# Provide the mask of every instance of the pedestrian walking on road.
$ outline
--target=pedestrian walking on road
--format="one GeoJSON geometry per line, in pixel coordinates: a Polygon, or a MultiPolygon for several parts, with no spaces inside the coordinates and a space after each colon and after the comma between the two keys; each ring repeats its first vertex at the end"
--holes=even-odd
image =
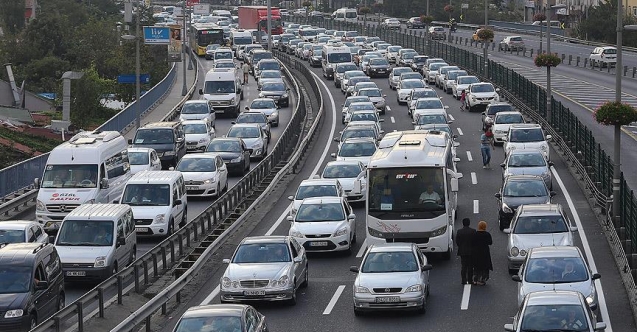
{"type": "Polygon", "coordinates": [[[473,238],[473,252],[472,252],[474,272],[474,281],[476,285],[485,285],[489,277],[489,271],[493,271],[493,267],[491,259],[489,246],[493,244],[491,235],[487,230],[487,223],[481,220],[478,224],[478,228],[473,238]]]}
{"type": "Polygon", "coordinates": [[[490,129],[481,134],[480,141],[481,150],[483,165],[484,169],[490,168],[491,150],[494,148],[493,143],[493,135],[490,129]]]}
{"type": "Polygon", "coordinates": [[[465,218],[462,220],[463,228],[457,231],[455,240],[458,247],[457,254],[461,260],[461,284],[473,283],[473,260],[472,256],[473,248],[473,239],[476,233],[476,230],[470,227],[470,218],[465,218]]]}
{"type": "Polygon", "coordinates": [[[248,64],[244,62],[241,67],[243,72],[244,77],[243,84],[246,85],[248,84],[249,72],[250,67],[249,66],[248,64]]]}

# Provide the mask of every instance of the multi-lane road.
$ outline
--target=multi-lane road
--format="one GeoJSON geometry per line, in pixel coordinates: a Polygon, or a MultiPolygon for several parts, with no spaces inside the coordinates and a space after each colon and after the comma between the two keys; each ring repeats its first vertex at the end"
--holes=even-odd
{"type": "MultiPolygon", "coordinates": [[[[350,266],[360,264],[361,257],[366,247],[364,239],[365,219],[363,206],[355,206],[359,241],[352,255],[334,254],[310,254],[310,272],[309,287],[299,294],[297,306],[292,306],[264,303],[254,303],[258,310],[266,315],[270,329],[274,331],[385,331],[391,329],[410,331],[501,331],[503,324],[510,322],[517,309],[516,295],[517,285],[508,274],[506,260],[506,236],[497,229],[497,204],[493,195],[501,185],[501,172],[497,167],[486,169],[481,168],[479,139],[480,131],[480,113],[460,112],[460,103],[450,96],[438,91],[454,119],[452,126],[459,137],[458,156],[462,158],[457,168],[465,175],[460,182],[458,223],[463,217],[470,217],[475,227],[479,220],[487,221],[494,240],[491,252],[495,269],[487,286],[460,285],[460,262],[454,255],[451,261],[445,261],[435,256],[430,257],[434,268],[431,274],[431,295],[425,316],[399,312],[382,313],[355,318],[353,311],[352,286],[355,275],[348,270],[350,266]]],[[[564,206],[580,229],[577,244],[583,249],[593,270],[603,275],[597,286],[601,303],[600,318],[609,324],[606,331],[636,331],[627,298],[609,249],[585,197],[561,160],[554,156],[554,189],[559,194],[553,199],[564,206]]],[[[313,69],[323,93],[327,116],[305,167],[284,190],[282,197],[292,195],[300,181],[320,172],[337,147],[331,138],[344,127],[340,122],[340,107],[345,98],[332,82],[321,77],[320,70],[313,69]]],[[[221,258],[229,258],[243,233],[218,251],[211,263],[205,279],[188,292],[190,300],[185,306],[157,325],[157,330],[170,331],[185,308],[200,304],[219,303],[218,285],[224,266],[218,263],[221,258]]],[[[245,235],[286,235],[290,226],[285,220],[290,203],[284,199],[274,200],[271,210],[262,212],[263,216],[252,229],[244,230],[245,235]]],[[[411,120],[406,111],[406,106],[397,104],[395,92],[390,90],[386,78],[373,79],[385,92],[391,111],[384,115],[384,131],[412,129],[411,120]]],[[[492,164],[496,165],[505,157],[501,148],[496,148],[492,164]]],[[[560,155],[553,151],[552,156],[560,155]]]]}

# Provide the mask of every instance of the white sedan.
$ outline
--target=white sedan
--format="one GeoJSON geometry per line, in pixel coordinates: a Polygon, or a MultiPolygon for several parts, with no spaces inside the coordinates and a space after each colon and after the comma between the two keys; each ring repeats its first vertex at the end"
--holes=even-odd
{"type": "Polygon", "coordinates": [[[151,148],[133,147],[128,148],[128,156],[131,170],[131,174],[135,174],[141,171],[148,170],[161,170],[161,162],[155,150],[151,148]]]}
{"type": "Polygon", "coordinates": [[[408,98],[410,94],[413,89],[420,89],[428,87],[423,80],[417,79],[409,79],[403,80],[398,82],[398,84],[396,88],[397,92],[397,100],[398,104],[406,104],[408,98]]]}
{"type": "Polygon", "coordinates": [[[218,196],[228,188],[228,173],[227,168],[222,158],[218,153],[208,153],[185,155],[178,163],[176,170],[182,172],[186,186],[187,195],[192,196],[218,196]]]}
{"type": "MultiPolygon", "coordinates": [[[[433,97],[428,97],[426,98],[419,98],[416,102],[413,109],[412,114],[412,121],[417,121],[419,116],[419,115],[434,111],[439,112],[441,111],[445,113],[448,108],[448,106],[442,104],[441,99],[433,97]]],[[[450,121],[447,122],[450,123],[450,121]]]]}
{"type": "Polygon", "coordinates": [[[34,221],[23,221],[6,221],[0,222],[0,243],[49,243],[49,239],[41,224],[34,221]]]}
{"type": "Polygon", "coordinates": [[[475,76],[458,76],[456,79],[456,84],[452,86],[452,94],[456,99],[460,99],[462,94],[462,91],[466,90],[469,86],[470,85],[475,83],[479,83],[481,81],[475,76]]]}
{"type": "Polygon", "coordinates": [[[182,124],[185,136],[186,143],[186,147],[188,152],[201,152],[205,151],[208,145],[212,139],[216,137],[215,131],[208,121],[204,120],[184,120],[182,124]]]}
{"type": "Polygon", "coordinates": [[[366,166],[377,149],[376,141],[374,138],[362,137],[356,138],[348,138],[341,142],[337,153],[333,153],[330,155],[338,161],[360,161],[366,166]]]}
{"type": "Polygon", "coordinates": [[[332,161],[327,164],[324,169],[321,176],[324,179],[337,179],[344,189],[347,195],[348,200],[350,203],[357,202],[363,202],[366,200],[365,191],[366,186],[365,171],[365,167],[361,161],[332,161]]]}

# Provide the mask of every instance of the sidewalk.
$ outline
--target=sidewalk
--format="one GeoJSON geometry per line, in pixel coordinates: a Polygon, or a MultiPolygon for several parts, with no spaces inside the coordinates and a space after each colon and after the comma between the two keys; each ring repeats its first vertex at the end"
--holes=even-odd
{"type": "MultiPolygon", "coordinates": [[[[153,110],[144,115],[141,119],[141,123],[142,127],[145,123],[154,122],[158,122],[186,97],[182,96],[183,84],[184,81],[183,76],[183,61],[176,64],[176,76],[172,85],[168,93],[162,102],[156,106],[153,110]]],[[[187,70],[186,75],[186,89],[189,90],[195,82],[195,78],[197,67],[197,63],[195,58],[195,63],[192,70],[187,70]]],[[[134,138],[136,132],[135,128],[132,128],[124,135],[126,139],[130,139],[134,138]]],[[[187,61],[186,63],[186,69],[187,67],[187,61]]]]}

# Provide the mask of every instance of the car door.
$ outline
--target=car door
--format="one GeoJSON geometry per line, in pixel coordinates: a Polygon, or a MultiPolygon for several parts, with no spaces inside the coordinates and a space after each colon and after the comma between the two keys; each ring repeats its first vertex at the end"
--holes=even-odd
{"type": "Polygon", "coordinates": [[[121,245],[118,243],[120,238],[126,239],[126,223],[124,217],[120,217],[117,221],[117,236],[115,239],[115,256],[118,263],[118,270],[126,266],[123,262],[127,262],[128,258],[129,249],[128,248],[128,244],[121,245]]]}
{"type": "Polygon", "coordinates": [[[219,179],[219,182],[223,184],[221,187],[222,191],[227,186],[228,178],[228,173],[227,168],[221,157],[217,156],[216,159],[216,166],[219,179]]]}
{"type": "Polygon", "coordinates": [[[156,152],[157,151],[152,150],[150,153],[151,169],[152,170],[161,170],[161,162],[156,152]]]}
{"type": "Polygon", "coordinates": [[[343,208],[345,213],[345,217],[349,224],[352,233],[351,237],[353,237],[353,233],[354,235],[356,231],[356,220],[354,219],[349,219],[349,215],[353,213],[352,209],[346,199],[343,199],[343,208]]]}
{"type": "Polygon", "coordinates": [[[179,200],[181,196],[180,191],[179,185],[175,183],[173,183],[172,188],[172,198],[171,202],[172,206],[171,211],[172,211],[173,221],[177,226],[183,217],[183,210],[184,204],[182,204],[176,205],[177,200],[179,200]]]}
{"type": "Polygon", "coordinates": [[[241,142],[241,146],[244,156],[245,169],[249,168],[250,162],[250,152],[247,148],[247,147],[243,141],[242,139],[241,142]]]}
{"type": "Polygon", "coordinates": [[[295,275],[297,276],[297,280],[301,280],[305,274],[308,265],[307,262],[307,258],[305,253],[305,249],[293,238],[290,239],[292,249],[293,249],[296,254],[295,258],[296,257],[300,257],[301,258],[301,262],[299,262],[297,266],[296,264],[297,271],[295,271],[295,275]]]}
{"type": "Polygon", "coordinates": [[[34,230],[32,226],[28,226],[26,230],[26,242],[31,243],[37,242],[36,241],[37,238],[36,238],[34,230]]]}
{"type": "Polygon", "coordinates": [[[53,301],[55,297],[52,294],[51,289],[54,288],[50,286],[46,288],[48,289],[35,290],[35,283],[40,281],[49,282],[45,273],[44,274],[43,262],[39,261],[34,272],[33,280],[31,282],[34,290],[33,295],[34,304],[39,317],[49,317],[52,313],[54,311],[53,306],[55,302],[53,301]]]}

